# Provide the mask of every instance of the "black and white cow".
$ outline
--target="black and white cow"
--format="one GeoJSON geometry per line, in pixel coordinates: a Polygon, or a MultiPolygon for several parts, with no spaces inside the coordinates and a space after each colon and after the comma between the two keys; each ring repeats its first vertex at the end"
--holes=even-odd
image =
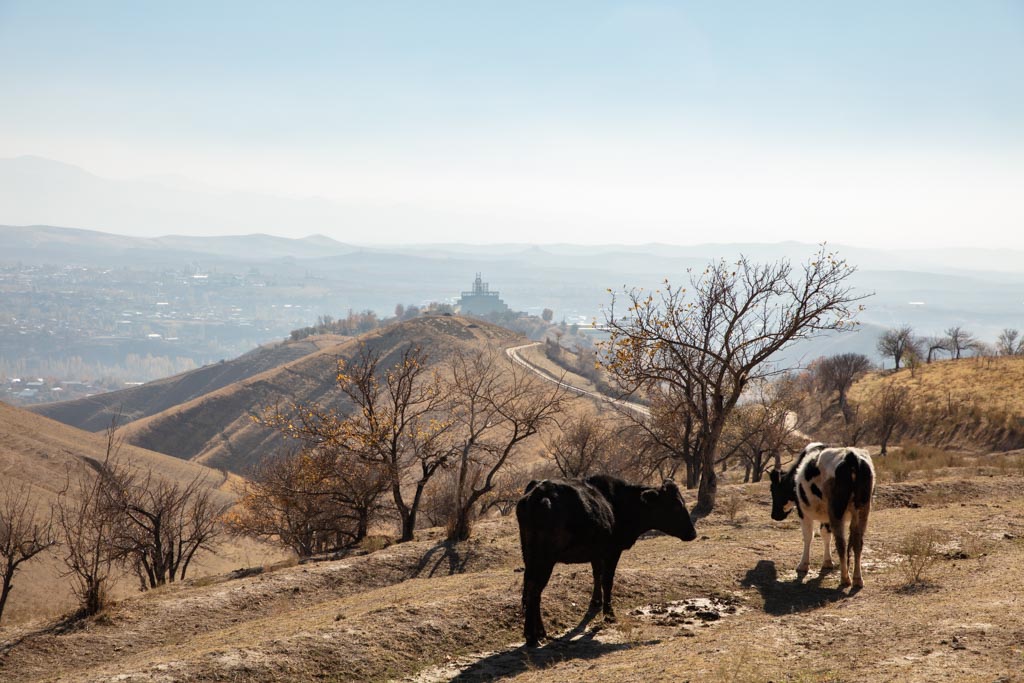
{"type": "Polygon", "coordinates": [[[607,618],[614,619],[611,594],[616,569],[621,553],[634,545],[641,534],[656,529],[685,541],[696,539],[696,533],[680,491],[673,481],[667,480],[658,488],[630,484],[609,476],[596,475],[580,481],[558,479],[530,482],[516,508],[525,569],[523,588],[524,632],[527,645],[533,646],[546,636],[540,609],[541,595],[556,563],[591,563],[593,572],[593,590],[589,613],[602,608],[607,618]]]}
{"type": "Polygon", "coordinates": [[[810,547],[814,532],[814,524],[819,522],[824,546],[823,571],[834,568],[830,545],[830,536],[834,535],[841,568],[841,586],[851,585],[849,565],[849,551],[853,550],[854,562],[852,585],[862,588],[861,556],[874,488],[875,474],[871,458],[866,450],[851,447],[829,448],[820,443],[812,443],[805,447],[788,471],[775,470],[771,472],[771,490],[773,502],[772,519],[782,521],[795,509],[801,519],[804,546],[797,572],[808,572],[810,547]],[[849,544],[845,532],[849,523],[849,544]]]}

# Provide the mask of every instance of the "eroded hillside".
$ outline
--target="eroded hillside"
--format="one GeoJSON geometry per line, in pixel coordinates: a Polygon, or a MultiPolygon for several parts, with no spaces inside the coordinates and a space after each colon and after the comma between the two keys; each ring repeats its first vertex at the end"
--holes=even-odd
{"type": "Polygon", "coordinates": [[[345,406],[335,381],[338,361],[354,359],[362,344],[381,354],[381,364],[386,367],[396,362],[399,354],[411,344],[418,344],[426,350],[433,362],[440,362],[454,349],[480,348],[486,346],[500,348],[522,342],[519,336],[503,328],[481,321],[453,316],[423,316],[354,338],[316,348],[313,352],[128,424],[123,431],[130,443],[177,457],[236,472],[245,472],[249,466],[282,445],[281,437],[273,431],[252,421],[267,409],[296,403],[318,403],[344,410],[345,406]]]}
{"type": "Polygon", "coordinates": [[[323,335],[296,341],[289,341],[259,347],[239,357],[141,385],[77,400],[39,405],[31,408],[33,412],[87,431],[104,430],[115,416],[123,424],[161,412],[321,350],[344,342],[346,338],[333,335],[323,335]]]}

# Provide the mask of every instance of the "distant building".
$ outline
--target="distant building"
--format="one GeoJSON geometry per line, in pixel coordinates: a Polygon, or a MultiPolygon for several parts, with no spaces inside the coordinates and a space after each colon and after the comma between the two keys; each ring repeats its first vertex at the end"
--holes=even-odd
{"type": "Polygon", "coordinates": [[[471,291],[463,291],[457,305],[461,313],[475,315],[486,315],[492,313],[501,313],[509,311],[509,307],[500,299],[498,291],[490,291],[488,283],[482,281],[481,274],[477,273],[471,291]]]}

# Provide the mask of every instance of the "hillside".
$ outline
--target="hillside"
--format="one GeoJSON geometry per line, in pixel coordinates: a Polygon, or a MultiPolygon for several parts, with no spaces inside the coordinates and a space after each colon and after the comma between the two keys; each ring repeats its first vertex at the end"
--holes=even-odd
{"type": "MultiPolygon", "coordinates": [[[[0,402],[0,478],[16,487],[27,484],[37,505],[44,508],[53,503],[69,476],[85,466],[80,458],[104,459],[106,444],[106,435],[88,433],[0,402]]],[[[68,609],[73,605],[67,581],[59,578],[56,555],[51,555],[27,565],[18,578],[4,617],[5,623],[55,614],[68,609]]],[[[151,470],[159,476],[186,484],[197,476],[205,476],[207,484],[216,490],[219,504],[227,504],[234,500],[229,478],[206,467],[126,444],[119,455],[131,466],[151,470]]],[[[254,561],[258,562],[281,558],[282,554],[261,544],[233,541],[225,544],[218,556],[198,558],[197,575],[220,572],[254,561]]],[[[126,594],[135,587],[126,585],[117,594],[126,594]]]]}
{"type": "Polygon", "coordinates": [[[871,373],[855,383],[850,392],[851,400],[868,406],[888,384],[907,388],[914,413],[902,436],[937,445],[1007,450],[1024,447],[1024,364],[1024,356],[939,360],[914,370],[902,369],[898,372],[879,372],[871,373]]]}
{"type": "Polygon", "coordinates": [[[29,408],[34,412],[72,426],[89,431],[100,431],[109,426],[112,418],[120,413],[121,424],[159,413],[170,408],[193,400],[237,382],[278,367],[323,349],[341,344],[346,338],[331,334],[299,340],[264,345],[234,359],[210,365],[138,386],[81,399],[40,405],[29,408]]]}
{"type": "MultiPolygon", "coordinates": [[[[719,512],[698,524],[699,540],[686,544],[663,535],[644,538],[622,556],[615,586],[618,623],[581,620],[590,591],[590,567],[558,564],[542,600],[549,631],[563,636],[537,649],[523,649],[518,605],[522,576],[515,522],[510,517],[481,521],[471,541],[453,546],[444,543],[441,529],[425,532],[419,540],[359,556],[280,569],[244,578],[207,579],[124,600],[100,617],[65,627],[43,625],[0,632],[0,677],[7,681],[386,681],[628,681],[645,680],[768,681],[1017,681],[1024,637],[1017,615],[1024,604],[1024,480],[1019,475],[974,477],[961,473],[924,483],[880,485],[865,550],[865,588],[857,593],[837,588],[837,573],[820,576],[816,568],[801,580],[793,571],[801,545],[797,521],[770,522],[767,484],[725,487],[723,495],[738,497],[742,506],[733,520],[719,512]],[[943,536],[925,585],[908,589],[901,566],[909,556],[903,538],[933,527],[943,536]]],[[[820,561],[820,546],[815,544],[812,562],[820,561]]]]}
{"type": "Polygon", "coordinates": [[[453,316],[423,316],[355,338],[322,347],[313,352],[129,424],[122,431],[131,443],[177,457],[236,472],[244,472],[248,466],[281,445],[280,436],[255,422],[251,418],[276,405],[287,406],[294,402],[314,402],[342,407],[341,396],[335,382],[338,361],[354,359],[362,343],[381,353],[383,367],[395,364],[399,353],[411,344],[420,344],[435,362],[439,362],[454,348],[503,347],[522,342],[522,338],[506,329],[477,320],[453,316]]]}

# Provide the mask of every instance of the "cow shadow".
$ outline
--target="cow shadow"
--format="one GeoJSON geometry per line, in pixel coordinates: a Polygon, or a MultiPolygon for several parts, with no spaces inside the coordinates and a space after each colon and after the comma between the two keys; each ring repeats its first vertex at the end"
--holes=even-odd
{"type": "Polygon", "coordinates": [[[780,580],[775,562],[761,559],[754,568],[750,569],[740,583],[745,587],[752,587],[759,591],[764,601],[764,611],[769,614],[778,616],[813,610],[846,598],[848,594],[838,587],[825,587],[821,585],[826,573],[799,573],[795,580],[780,580]]]}
{"type": "Polygon", "coordinates": [[[528,671],[546,668],[568,660],[589,660],[598,658],[606,654],[639,646],[658,644],[659,640],[639,642],[603,642],[597,638],[600,629],[586,629],[596,615],[588,613],[574,628],[540,647],[519,646],[513,649],[494,653],[475,662],[451,679],[451,683],[465,683],[496,680],[515,676],[528,671]]]}

